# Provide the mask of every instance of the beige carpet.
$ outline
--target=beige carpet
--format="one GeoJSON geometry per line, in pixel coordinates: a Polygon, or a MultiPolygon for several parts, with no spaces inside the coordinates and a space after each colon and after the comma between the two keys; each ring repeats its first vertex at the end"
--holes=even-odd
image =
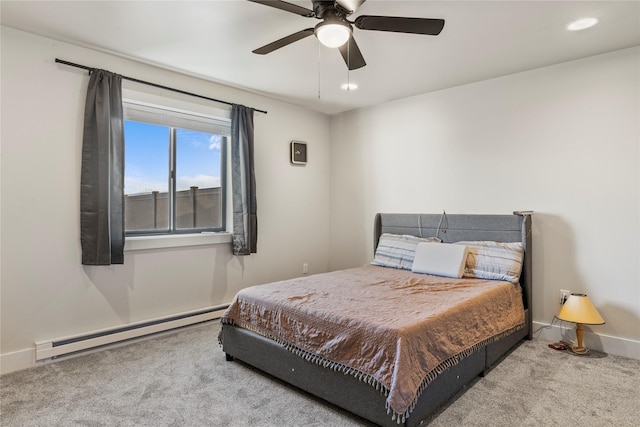
{"type": "MultiPolygon", "coordinates": [[[[25,426],[363,426],[371,424],[255,371],[240,362],[227,362],[217,342],[218,323],[210,323],[199,327],[133,344],[1,376],[0,426],[25,426]]],[[[638,426],[640,418],[640,361],[613,356],[581,358],[549,349],[546,342],[535,340],[522,344],[485,377],[477,380],[432,418],[429,426],[638,426]]]]}

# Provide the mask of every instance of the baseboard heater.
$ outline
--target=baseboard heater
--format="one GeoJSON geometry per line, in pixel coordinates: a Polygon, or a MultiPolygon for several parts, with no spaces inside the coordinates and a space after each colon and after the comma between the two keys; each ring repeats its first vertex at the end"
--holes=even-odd
{"type": "Polygon", "coordinates": [[[118,328],[106,329],[69,337],[36,343],[36,362],[65,355],[137,338],[182,327],[204,322],[221,317],[228,305],[222,305],[182,313],[174,315],[131,324],[118,328]]]}

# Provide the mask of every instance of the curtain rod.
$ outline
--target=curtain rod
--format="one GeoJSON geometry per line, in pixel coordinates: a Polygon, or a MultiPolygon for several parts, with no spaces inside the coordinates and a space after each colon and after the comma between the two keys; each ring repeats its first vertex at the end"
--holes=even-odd
{"type": "MultiPolygon", "coordinates": [[[[142,84],[171,91],[204,99],[228,105],[234,105],[233,103],[226,101],[205,96],[162,85],[138,79],[122,75],[123,79],[142,84]]],[[[54,62],[87,70],[90,72],[96,70],[97,68],[90,67],[74,63],[56,58],[54,62]]],[[[262,110],[253,108],[254,111],[262,113],[267,114],[267,111],[262,110]]]]}

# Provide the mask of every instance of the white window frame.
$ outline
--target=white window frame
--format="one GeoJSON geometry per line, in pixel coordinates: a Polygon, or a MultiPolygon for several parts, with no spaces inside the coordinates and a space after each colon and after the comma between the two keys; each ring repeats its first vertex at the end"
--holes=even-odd
{"type": "MultiPolygon", "coordinates": [[[[230,109],[222,109],[206,105],[178,100],[135,91],[123,88],[123,97],[124,119],[179,128],[219,134],[226,137],[227,143],[230,139],[230,109]]],[[[213,231],[197,229],[183,229],[158,232],[128,232],[125,241],[125,250],[140,250],[173,247],[205,245],[231,242],[231,234],[227,231],[230,206],[230,191],[226,191],[230,187],[229,154],[223,153],[224,163],[221,169],[221,184],[223,201],[222,222],[223,229],[219,231],[213,231]]]]}

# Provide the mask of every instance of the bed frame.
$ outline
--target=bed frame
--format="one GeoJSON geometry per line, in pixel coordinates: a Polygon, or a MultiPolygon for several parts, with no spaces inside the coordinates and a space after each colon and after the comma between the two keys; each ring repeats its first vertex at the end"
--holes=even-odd
{"type": "Polygon", "coordinates": [[[225,323],[222,328],[223,350],[229,360],[238,359],[288,383],[381,426],[416,426],[428,418],[442,405],[476,377],[485,373],[523,339],[532,339],[531,295],[532,276],[531,261],[531,215],[457,215],[423,214],[376,214],[374,228],[374,250],[382,233],[406,234],[424,237],[436,236],[448,243],[465,240],[490,240],[504,242],[522,242],[525,252],[521,282],[525,312],[525,328],[480,349],[438,376],[421,395],[415,408],[402,425],[388,415],[385,408],[386,397],[373,387],[349,375],[319,366],[292,353],[276,342],[246,330],[225,323]]]}

